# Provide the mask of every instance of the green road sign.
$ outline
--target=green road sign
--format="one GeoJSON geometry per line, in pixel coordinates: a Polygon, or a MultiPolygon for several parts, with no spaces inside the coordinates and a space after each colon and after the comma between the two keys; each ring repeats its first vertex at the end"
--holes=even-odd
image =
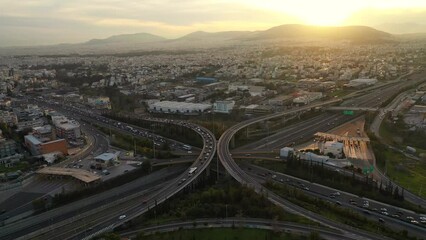
{"type": "Polygon", "coordinates": [[[345,115],[352,115],[350,116],[354,115],[354,111],[352,110],[344,110],[343,113],[345,115]]]}
{"type": "Polygon", "coordinates": [[[364,167],[362,171],[364,175],[365,174],[368,174],[368,170],[370,170],[366,167],[364,167]]]}
{"type": "Polygon", "coordinates": [[[362,173],[365,174],[373,173],[374,169],[374,166],[371,165],[370,167],[367,166],[362,169],[362,173]]]}

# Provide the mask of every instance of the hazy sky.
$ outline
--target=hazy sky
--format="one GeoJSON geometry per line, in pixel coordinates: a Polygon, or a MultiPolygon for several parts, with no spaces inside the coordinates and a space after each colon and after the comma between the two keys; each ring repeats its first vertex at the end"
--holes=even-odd
{"type": "Polygon", "coordinates": [[[212,32],[230,30],[261,30],[282,24],[297,23],[316,25],[356,25],[381,26],[382,24],[407,23],[426,29],[426,0],[251,0],[132,0],[0,0],[0,46],[33,45],[60,43],[70,43],[86,41],[93,38],[103,38],[117,34],[143,32],[147,32],[170,38],[178,37],[191,32],[200,30],[212,32]]]}

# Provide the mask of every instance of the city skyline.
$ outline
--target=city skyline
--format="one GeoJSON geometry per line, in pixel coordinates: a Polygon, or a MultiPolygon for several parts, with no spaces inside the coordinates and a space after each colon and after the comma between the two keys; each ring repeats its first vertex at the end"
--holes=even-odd
{"type": "Polygon", "coordinates": [[[346,2],[330,0],[320,2],[305,0],[295,2],[270,0],[266,1],[205,1],[201,2],[189,0],[176,2],[170,1],[126,1],[100,0],[87,2],[81,1],[66,2],[54,0],[43,0],[41,1],[24,1],[17,3],[8,3],[0,1],[3,6],[9,6],[0,12],[2,23],[0,27],[0,47],[13,46],[27,46],[82,42],[97,38],[106,38],[113,35],[146,32],[169,38],[176,38],[195,31],[217,32],[222,31],[251,31],[262,30],[282,24],[300,24],[329,26],[362,25],[369,26],[392,33],[426,32],[426,3],[421,1],[357,1],[350,4],[346,2]]]}

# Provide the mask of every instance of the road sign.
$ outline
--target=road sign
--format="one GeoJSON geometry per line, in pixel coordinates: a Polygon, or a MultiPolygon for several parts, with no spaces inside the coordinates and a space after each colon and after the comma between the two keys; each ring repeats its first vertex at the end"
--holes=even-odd
{"type": "Polygon", "coordinates": [[[352,110],[344,110],[343,113],[345,115],[352,115],[350,116],[354,115],[354,111],[352,110]]]}
{"type": "Polygon", "coordinates": [[[374,166],[371,165],[370,167],[366,166],[362,169],[363,174],[366,174],[373,173],[374,169],[374,166]]]}
{"type": "Polygon", "coordinates": [[[369,169],[367,168],[369,167],[364,167],[362,171],[364,175],[365,174],[368,174],[369,169]]]}

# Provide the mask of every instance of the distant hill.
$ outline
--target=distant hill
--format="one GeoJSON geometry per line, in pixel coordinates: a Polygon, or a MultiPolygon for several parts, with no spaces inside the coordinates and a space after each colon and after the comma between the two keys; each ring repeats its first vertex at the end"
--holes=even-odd
{"type": "Polygon", "coordinates": [[[0,48],[0,54],[5,55],[12,55],[35,54],[41,55],[48,54],[94,54],[117,53],[125,53],[135,51],[172,50],[192,50],[198,48],[206,48],[236,46],[243,44],[251,44],[264,41],[278,41],[291,39],[294,43],[300,40],[304,41],[331,40],[346,40],[356,43],[380,43],[386,41],[396,41],[394,35],[365,26],[323,27],[292,24],[288,24],[275,27],[261,31],[227,31],[214,33],[199,31],[191,33],[179,38],[173,39],[168,39],[147,33],[141,33],[117,35],[102,39],[93,39],[84,43],[72,44],[62,44],[49,46],[27,47],[16,47],[0,48]]]}
{"type": "Polygon", "coordinates": [[[252,34],[253,34],[253,32],[247,31],[228,31],[211,33],[202,31],[198,31],[186,35],[175,40],[180,41],[189,41],[210,40],[225,40],[223,41],[230,40],[234,40],[246,37],[252,34]]]}
{"type": "Polygon", "coordinates": [[[404,23],[386,23],[376,26],[377,29],[388,32],[394,34],[409,34],[426,33],[426,24],[418,24],[416,23],[406,22],[404,23]]]}
{"type": "Polygon", "coordinates": [[[348,40],[357,42],[364,41],[371,41],[390,40],[393,36],[390,34],[385,32],[379,31],[373,28],[364,26],[350,26],[334,27],[312,26],[293,24],[289,25],[283,25],[275,27],[269,29],[264,31],[260,31],[253,35],[252,38],[257,40],[266,39],[317,39],[344,40],[348,40]]]}
{"type": "Polygon", "coordinates": [[[87,45],[108,44],[124,44],[129,43],[134,44],[143,43],[154,42],[158,42],[166,40],[167,39],[156,35],[155,35],[147,33],[137,33],[133,34],[129,34],[115,35],[108,38],[102,39],[94,39],[87,41],[89,42],[81,43],[87,45]]]}

